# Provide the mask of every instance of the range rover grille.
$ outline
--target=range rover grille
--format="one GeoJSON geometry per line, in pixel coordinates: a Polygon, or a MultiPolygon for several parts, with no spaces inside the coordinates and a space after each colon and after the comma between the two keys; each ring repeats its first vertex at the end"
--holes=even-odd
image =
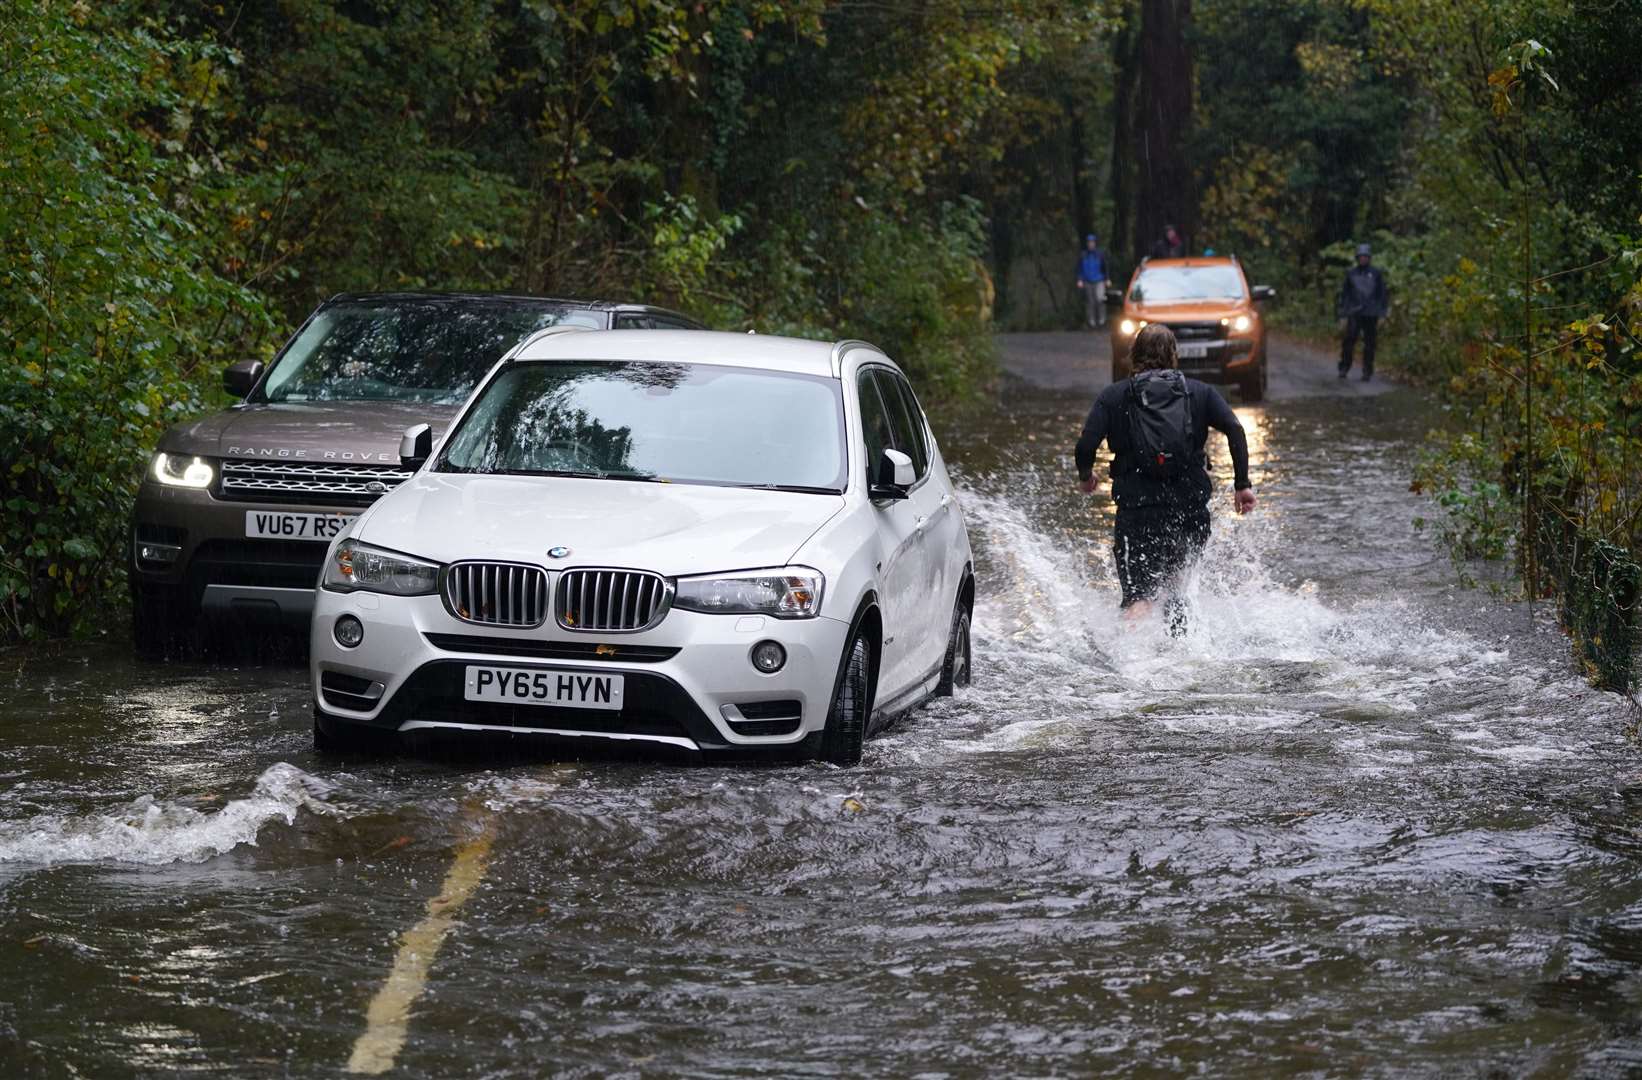
{"type": "Polygon", "coordinates": [[[257,500],[312,501],[368,505],[406,479],[409,473],[393,465],[357,465],[269,459],[230,459],[222,463],[221,489],[224,496],[257,500]]]}
{"type": "Polygon", "coordinates": [[[549,592],[547,572],[541,568],[525,564],[476,562],[454,563],[445,573],[441,591],[447,608],[457,619],[481,625],[533,628],[541,625],[547,617],[549,592]]]}
{"type": "Polygon", "coordinates": [[[567,571],[558,580],[556,610],[558,624],[566,630],[594,632],[635,632],[649,629],[661,621],[671,603],[672,591],[665,577],[649,572],[589,569],[567,571]]]}

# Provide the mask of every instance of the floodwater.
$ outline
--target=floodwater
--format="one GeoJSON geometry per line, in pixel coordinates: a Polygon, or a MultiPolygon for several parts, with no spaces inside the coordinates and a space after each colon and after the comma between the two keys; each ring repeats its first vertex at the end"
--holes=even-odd
{"type": "Polygon", "coordinates": [[[0,659],[0,1075],[451,1076],[1626,1076],[1642,1071],[1642,771],[1623,699],[1590,691],[1574,675],[1556,638],[1519,606],[1453,588],[1446,560],[1410,523],[1423,507],[1406,489],[1414,444],[1432,418],[1412,392],[1335,382],[1326,359],[1292,346],[1279,351],[1271,403],[1237,408],[1251,434],[1261,506],[1247,519],[1223,515],[1189,591],[1187,636],[1116,620],[1106,504],[1073,491],[1069,452],[1102,366],[1095,337],[1057,334],[1008,341],[1009,382],[995,407],[942,423],[980,563],[976,686],[909,716],[852,770],[514,758],[346,760],[312,754],[304,671],[292,665],[135,664],[121,643],[0,659]]]}

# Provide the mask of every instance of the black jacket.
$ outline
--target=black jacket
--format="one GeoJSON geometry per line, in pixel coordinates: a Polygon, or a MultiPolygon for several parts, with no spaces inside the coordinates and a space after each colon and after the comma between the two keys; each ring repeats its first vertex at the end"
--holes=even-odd
{"type": "Polygon", "coordinates": [[[1212,491],[1206,453],[1207,435],[1211,427],[1225,434],[1232,454],[1236,489],[1250,488],[1247,442],[1242,426],[1229,405],[1211,386],[1187,377],[1186,382],[1190,397],[1194,451],[1193,466],[1185,477],[1170,484],[1144,473],[1133,455],[1127,408],[1130,379],[1121,380],[1102,391],[1093,404],[1075,452],[1079,478],[1091,478],[1096,451],[1103,440],[1110,445],[1113,455],[1110,470],[1114,500],[1120,510],[1154,505],[1199,506],[1206,504],[1212,491]]]}
{"type": "Polygon", "coordinates": [[[1352,265],[1346,272],[1337,302],[1337,317],[1362,316],[1380,318],[1386,316],[1389,306],[1388,291],[1382,272],[1375,266],[1352,265]]]}

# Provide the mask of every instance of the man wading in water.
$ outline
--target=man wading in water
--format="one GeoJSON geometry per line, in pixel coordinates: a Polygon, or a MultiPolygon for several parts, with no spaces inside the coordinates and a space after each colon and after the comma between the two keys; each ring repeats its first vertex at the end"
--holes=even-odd
{"type": "MultiPolygon", "coordinates": [[[[1096,451],[1103,440],[1111,446],[1112,494],[1117,507],[1114,550],[1126,618],[1137,618],[1149,612],[1151,602],[1164,588],[1172,590],[1181,571],[1206,545],[1210,532],[1209,501],[1212,487],[1204,451],[1210,426],[1226,435],[1234,465],[1234,506],[1239,515],[1254,509],[1255,498],[1249,478],[1247,443],[1243,428],[1228,404],[1211,387],[1179,373],[1175,336],[1167,326],[1153,323],[1141,329],[1130,350],[1133,376],[1107,387],[1095,400],[1074,453],[1082,492],[1094,493],[1093,467],[1096,451]]],[[[1172,594],[1167,607],[1170,633],[1178,637],[1185,629],[1184,611],[1172,594]]]]}

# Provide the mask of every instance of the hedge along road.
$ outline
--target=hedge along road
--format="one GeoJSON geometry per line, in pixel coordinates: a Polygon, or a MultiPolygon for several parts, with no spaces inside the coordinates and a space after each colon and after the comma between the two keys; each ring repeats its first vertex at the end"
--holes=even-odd
{"type": "Polygon", "coordinates": [[[1186,639],[1115,625],[1107,503],[1074,493],[1069,449],[1106,364],[1099,337],[1027,335],[1005,339],[1007,379],[995,403],[941,421],[981,560],[977,685],[910,717],[847,772],[817,765],[757,768],[529,758],[334,760],[312,754],[304,673],[294,665],[136,665],[122,643],[6,657],[0,690],[0,1071],[8,1075],[153,1075],[195,1069],[233,1075],[578,1076],[1288,1074],[1628,1073],[1642,1064],[1642,775],[1620,698],[1588,691],[1570,670],[1560,641],[1516,607],[1453,588],[1446,560],[1409,522],[1424,507],[1406,490],[1416,437],[1432,419],[1412,392],[1334,380],[1330,357],[1288,344],[1277,349],[1271,401],[1238,410],[1250,432],[1262,505],[1250,518],[1223,516],[1190,594],[1193,617],[1186,639]]]}

